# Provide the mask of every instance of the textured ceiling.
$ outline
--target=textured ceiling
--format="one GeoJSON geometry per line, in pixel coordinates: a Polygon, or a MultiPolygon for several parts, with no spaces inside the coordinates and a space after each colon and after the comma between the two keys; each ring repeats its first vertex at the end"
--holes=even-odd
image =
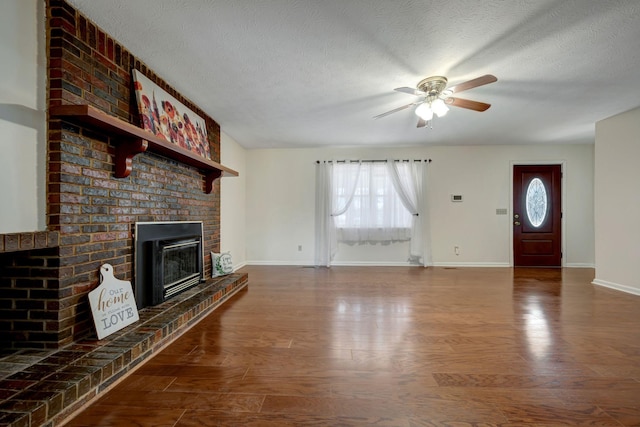
{"type": "Polygon", "coordinates": [[[246,148],[303,147],[330,145],[367,146],[473,144],[594,143],[594,122],[640,106],[640,1],[632,0],[280,0],[68,0],[73,5],[151,67],[154,71],[220,123],[222,130],[246,148]],[[412,108],[373,121],[373,116],[414,101],[414,96],[392,91],[399,86],[413,86],[430,75],[446,75],[451,86],[484,74],[497,75],[498,82],[461,93],[460,97],[491,103],[492,107],[483,113],[452,107],[447,116],[433,120],[433,128],[417,129],[412,108]]]}

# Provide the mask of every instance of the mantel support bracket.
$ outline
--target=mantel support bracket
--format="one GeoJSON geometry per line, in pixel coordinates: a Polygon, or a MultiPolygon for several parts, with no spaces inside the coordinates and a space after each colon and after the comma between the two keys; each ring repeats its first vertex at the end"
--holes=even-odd
{"type": "Polygon", "coordinates": [[[128,143],[121,143],[116,145],[115,166],[115,178],[124,178],[129,176],[132,170],[132,160],[135,155],[145,152],[149,146],[148,141],[141,139],[136,139],[128,143]]]}
{"type": "Polygon", "coordinates": [[[213,186],[216,179],[220,178],[223,172],[219,170],[215,170],[205,174],[205,192],[206,194],[210,194],[213,190],[213,186]]]}

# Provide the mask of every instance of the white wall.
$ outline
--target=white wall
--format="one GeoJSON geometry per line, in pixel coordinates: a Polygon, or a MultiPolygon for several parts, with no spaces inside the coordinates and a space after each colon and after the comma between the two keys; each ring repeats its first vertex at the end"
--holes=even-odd
{"type": "Polygon", "coordinates": [[[245,229],[246,219],[245,215],[246,209],[246,150],[225,133],[221,131],[221,164],[239,172],[239,177],[221,177],[221,184],[221,252],[231,252],[235,270],[246,263],[245,241],[246,237],[245,229]]]}
{"type": "MultiPolygon", "coordinates": [[[[435,265],[511,266],[511,171],[513,163],[558,162],[564,163],[564,221],[565,233],[564,250],[566,266],[594,266],[593,195],[593,145],[548,145],[544,146],[453,146],[414,148],[379,148],[281,149],[247,150],[247,262],[257,264],[279,264],[312,265],[314,257],[315,160],[343,159],[426,158],[433,160],[429,167],[430,208],[433,261],[435,265]],[[450,194],[463,194],[463,203],[451,203],[450,194]],[[508,208],[509,215],[496,215],[496,208],[508,208]],[[453,246],[460,246],[460,255],[454,255],[453,246]]],[[[340,245],[335,264],[406,264],[408,249],[407,244],[350,246],[340,245]]]]}
{"type": "Polygon", "coordinates": [[[44,2],[40,0],[2,0],[0,21],[0,104],[0,233],[24,232],[42,230],[46,227],[45,165],[46,161],[46,118],[45,114],[46,92],[46,63],[44,21],[44,2]]]}
{"type": "Polygon", "coordinates": [[[595,236],[596,278],[593,283],[640,295],[640,168],[637,164],[640,160],[640,108],[596,122],[595,203],[595,236]]]}

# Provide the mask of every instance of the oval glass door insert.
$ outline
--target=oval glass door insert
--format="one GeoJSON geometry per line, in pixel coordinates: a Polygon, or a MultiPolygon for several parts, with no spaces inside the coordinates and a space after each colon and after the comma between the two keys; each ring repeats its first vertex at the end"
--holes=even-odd
{"type": "Polygon", "coordinates": [[[526,195],[526,211],[529,222],[531,223],[533,227],[540,227],[544,222],[547,212],[547,196],[546,189],[543,182],[539,178],[535,178],[529,183],[526,195]]]}

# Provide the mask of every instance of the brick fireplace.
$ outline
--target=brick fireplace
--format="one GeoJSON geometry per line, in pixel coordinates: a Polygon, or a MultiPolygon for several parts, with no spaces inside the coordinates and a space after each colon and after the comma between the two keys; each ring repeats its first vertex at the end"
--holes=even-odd
{"type": "MultiPolygon", "coordinates": [[[[47,216],[48,232],[2,236],[0,248],[3,269],[0,302],[3,312],[1,321],[2,345],[18,348],[59,348],[91,333],[92,327],[86,295],[98,282],[100,264],[112,264],[117,278],[133,281],[132,234],[134,223],[153,221],[202,221],[204,225],[204,253],[219,252],[220,236],[220,213],[219,180],[215,182],[211,195],[203,191],[203,174],[197,169],[159,155],[145,152],[134,157],[131,174],[126,178],[114,178],[114,158],[119,136],[49,116],[48,125],[47,216]]],[[[124,47],[62,0],[47,0],[48,73],[48,108],[66,104],[87,104],[138,126],[139,122],[132,86],[131,69],[137,69],[205,120],[213,161],[220,162],[220,127],[214,120],[171,87],[124,47]]],[[[210,259],[205,258],[205,277],[211,273],[210,259]]]]}
{"type": "MultiPolygon", "coordinates": [[[[202,250],[206,254],[220,251],[220,183],[216,180],[210,193],[204,192],[210,183],[200,169],[149,151],[133,157],[131,174],[125,178],[114,178],[114,160],[120,136],[78,122],[49,115],[47,145],[47,231],[0,235],[0,358],[12,352],[23,356],[20,363],[28,369],[11,376],[0,375],[0,425],[52,425],[79,405],[95,396],[167,342],[183,328],[196,321],[247,283],[247,276],[236,274],[199,285],[162,304],[141,310],[141,321],[102,341],[96,341],[87,295],[99,282],[99,267],[105,263],[112,264],[116,278],[131,281],[135,287],[132,231],[136,222],[197,221],[203,224],[202,250]]],[[[139,126],[131,79],[131,69],[138,70],[205,120],[213,162],[220,161],[220,127],[215,121],[164,81],[123,46],[62,0],[46,0],[48,76],[48,107],[76,104],[85,104],[139,126]]],[[[211,259],[204,256],[204,278],[211,277],[211,259]]]]}

